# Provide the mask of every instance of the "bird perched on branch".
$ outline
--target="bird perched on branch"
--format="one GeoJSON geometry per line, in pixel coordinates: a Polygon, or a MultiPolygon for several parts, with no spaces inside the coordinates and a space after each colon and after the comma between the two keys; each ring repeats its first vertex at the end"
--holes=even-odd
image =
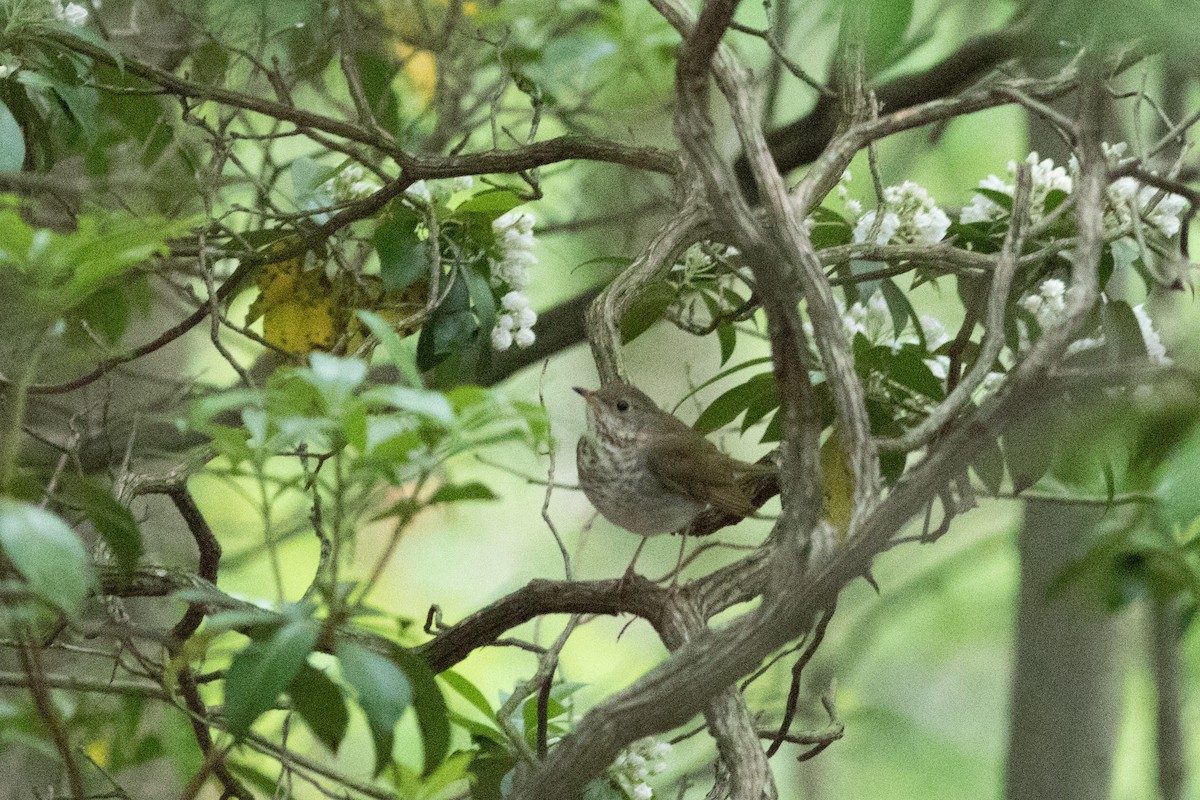
{"type": "Polygon", "coordinates": [[[629,384],[617,383],[594,391],[578,387],[573,389],[586,399],[587,430],[577,444],[577,466],[581,489],[599,512],[611,523],[644,537],[626,574],[630,574],[647,536],[683,530],[701,511],[711,507],[738,517],[752,516],[756,509],[741,481],[745,478],[777,473],[776,467],[739,461],[721,452],[713,443],[673,415],[657,407],[647,395],[629,384]]]}

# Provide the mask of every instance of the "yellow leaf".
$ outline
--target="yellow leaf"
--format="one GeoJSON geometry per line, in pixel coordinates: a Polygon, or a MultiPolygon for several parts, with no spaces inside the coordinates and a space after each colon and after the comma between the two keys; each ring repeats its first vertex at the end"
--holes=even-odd
{"type": "Polygon", "coordinates": [[[315,350],[330,351],[335,347],[345,330],[350,311],[344,293],[328,279],[321,264],[305,268],[305,256],[297,257],[265,264],[257,280],[261,293],[251,306],[247,321],[263,317],[263,337],[272,345],[288,353],[303,355],[315,350]]]}
{"type": "Polygon", "coordinates": [[[820,452],[823,481],[824,516],[836,527],[839,543],[844,542],[848,534],[853,509],[854,477],[848,465],[838,430],[834,427],[822,446],[820,452]]]}
{"type": "Polygon", "coordinates": [[[429,50],[418,49],[402,43],[396,43],[395,48],[397,55],[404,61],[402,70],[408,82],[419,97],[427,102],[432,99],[437,81],[437,65],[436,56],[429,50]]]}

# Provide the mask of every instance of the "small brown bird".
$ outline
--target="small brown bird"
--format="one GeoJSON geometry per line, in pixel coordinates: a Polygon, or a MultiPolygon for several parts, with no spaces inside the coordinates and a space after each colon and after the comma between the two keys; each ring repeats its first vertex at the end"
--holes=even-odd
{"type": "Polygon", "coordinates": [[[743,477],[775,473],[775,467],[743,462],[726,455],[702,435],[671,414],[658,408],[648,396],[629,384],[611,384],[596,391],[574,387],[586,400],[588,429],[577,444],[577,466],[581,489],[600,513],[613,524],[645,537],[684,529],[703,509],[710,507],[741,517],[751,516],[756,510],[739,481],[743,477]]]}

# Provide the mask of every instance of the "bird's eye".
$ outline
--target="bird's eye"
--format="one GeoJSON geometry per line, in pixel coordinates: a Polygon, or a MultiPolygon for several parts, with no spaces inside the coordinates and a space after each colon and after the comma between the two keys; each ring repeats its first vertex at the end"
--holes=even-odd
{"type": "Polygon", "coordinates": [[[630,406],[629,402],[625,400],[619,400],[616,404],[617,410],[623,412],[628,410],[630,406]]]}

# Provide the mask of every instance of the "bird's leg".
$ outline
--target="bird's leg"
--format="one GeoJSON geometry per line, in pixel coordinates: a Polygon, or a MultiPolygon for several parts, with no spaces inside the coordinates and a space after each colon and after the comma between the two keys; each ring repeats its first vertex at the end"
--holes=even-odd
{"type": "Polygon", "coordinates": [[[634,568],[642,550],[649,538],[649,535],[644,535],[637,547],[631,561],[628,566],[621,580],[622,585],[634,575],[634,568]]]}
{"type": "Polygon", "coordinates": [[[678,534],[681,542],[676,566],[673,572],[671,573],[672,577],[670,585],[671,588],[675,587],[678,583],[684,563],[684,558],[686,550],[686,546],[687,538],[685,530],[681,530],[678,534]]]}
{"type": "Polygon", "coordinates": [[[633,557],[623,575],[618,581],[616,588],[616,592],[619,599],[622,595],[626,586],[633,578],[635,574],[634,569],[639,556],[649,537],[650,536],[644,534],[634,553],[633,557]]]}

